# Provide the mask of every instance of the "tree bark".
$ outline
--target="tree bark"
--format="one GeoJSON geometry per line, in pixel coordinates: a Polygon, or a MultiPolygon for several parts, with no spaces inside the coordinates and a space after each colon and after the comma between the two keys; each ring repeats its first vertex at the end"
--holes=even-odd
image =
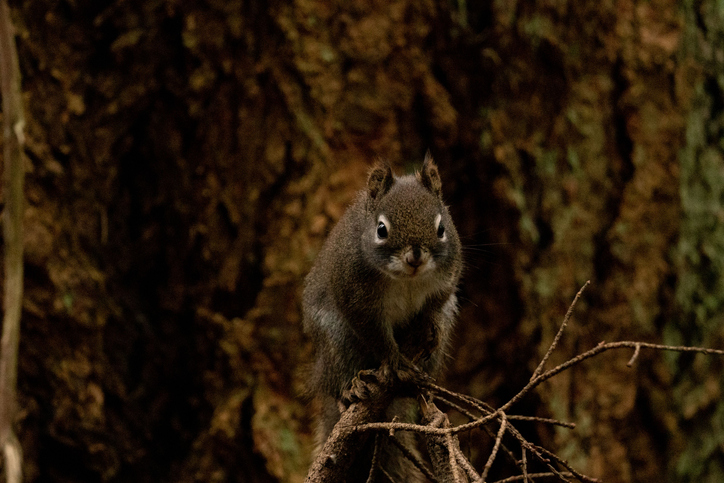
{"type": "MultiPolygon", "coordinates": [[[[312,359],[301,330],[299,297],[304,278],[326,234],[354,197],[376,155],[388,159],[398,173],[419,167],[428,146],[439,164],[446,201],[467,249],[460,318],[444,384],[499,407],[528,382],[575,292],[588,278],[592,281],[548,367],[606,341],[625,340],[724,347],[721,222],[723,150],[722,15],[716,1],[519,2],[366,1],[332,4],[325,1],[55,2],[11,1],[26,103],[25,301],[18,367],[18,436],[24,452],[23,470],[27,481],[303,481],[312,461],[311,408],[305,397],[304,365],[312,359]]],[[[643,351],[631,369],[626,364],[630,355],[608,354],[549,381],[516,408],[519,412],[579,423],[574,432],[524,427],[582,472],[609,481],[702,481],[724,473],[719,424],[721,361],[688,355],[664,356],[643,351]]],[[[11,193],[3,192],[6,212],[11,193]]]]}

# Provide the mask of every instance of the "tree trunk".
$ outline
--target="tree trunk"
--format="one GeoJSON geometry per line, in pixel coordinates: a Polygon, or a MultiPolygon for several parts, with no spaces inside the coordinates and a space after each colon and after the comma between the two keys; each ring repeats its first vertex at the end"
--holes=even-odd
{"type": "MultiPolygon", "coordinates": [[[[303,279],[328,231],[354,197],[376,155],[388,159],[399,173],[419,167],[429,146],[441,171],[443,190],[466,249],[460,321],[445,384],[499,406],[526,384],[581,284],[592,280],[550,365],[605,341],[630,340],[723,347],[724,199],[724,14],[717,1],[499,2],[432,1],[352,2],[140,1],[11,1],[25,94],[27,167],[25,224],[26,282],[18,375],[19,436],[27,481],[302,481],[312,460],[312,408],[305,396],[305,368],[312,351],[301,331],[300,298],[303,279]]],[[[723,432],[720,428],[722,360],[700,356],[642,353],[632,370],[625,365],[631,355],[613,351],[556,377],[515,407],[517,413],[553,417],[577,423],[577,429],[522,428],[588,474],[609,481],[717,481],[724,478],[723,432]]],[[[493,465],[491,479],[510,474],[493,465]]]]}

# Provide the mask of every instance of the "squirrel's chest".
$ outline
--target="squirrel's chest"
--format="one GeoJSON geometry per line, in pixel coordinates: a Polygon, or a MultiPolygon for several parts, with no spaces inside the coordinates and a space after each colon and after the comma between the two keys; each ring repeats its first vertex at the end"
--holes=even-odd
{"type": "Polygon", "coordinates": [[[392,281],[384,294],[382,304],[382,318],[393,326],[398,326],[407,322],[422,309],[429,295],[436,290],[436,283],[423,281],[419,282],[401,281],[392,281]]]}

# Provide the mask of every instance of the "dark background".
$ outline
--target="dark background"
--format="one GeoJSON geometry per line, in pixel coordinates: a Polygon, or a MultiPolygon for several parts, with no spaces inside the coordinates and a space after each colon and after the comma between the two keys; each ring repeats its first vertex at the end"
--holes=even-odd
{"type": "MultiPolygon", "coordinates": [[[[461,318],[445,385],[499,405],[525,385],[581,284],[593,280],[552,362],[556,364],[603,341],[628,340],[724,347],[724,11],[717,0],[372,1],[28,0],[10,1],[16,26],[27,120],[26,288],[20,345],[18,429],[27,481],[241,482],[302,481],[310,460],[310,415],[301,368],[312,354],[300,326],[300,286],[325,235],[361,186],[376,155],[391,160],[398,173],[418,167],[428,146],[441,169],[445,195],[466,248],[461,318]]],[[[633,369],[626,368],[629,350],[602,355],[546,383],[516,411],[577,422],[576,430],[539,428],[537,437],[582,471],[610,482],[724,481],[724,406],[721,401],[722,360],[643,351],[633,369]]]]}

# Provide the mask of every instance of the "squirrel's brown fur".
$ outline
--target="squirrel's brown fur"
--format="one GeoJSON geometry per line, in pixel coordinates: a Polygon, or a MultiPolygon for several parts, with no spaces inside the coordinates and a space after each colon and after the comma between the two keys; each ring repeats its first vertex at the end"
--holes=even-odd
{"type": "Polygon", "coordinates": [[[443,202],[439,173],[428,151],[420,173],[396,178],[388,165],[378,163],[370,173],[366,189],[362,191],[331,232],[305,282],[304,297],[304,328],[315,344],[316,356],[312,374],[311,390],[324,402],[318,425],[318,443],[323,443],[339,418],[338,403],[359,371],[387,367],[401,378],[410,370],[422,370],[433,376],[440,370],[453,326],[457,308],[456,290],[462,268],[460,241],[449,213],[443,202]]]}

